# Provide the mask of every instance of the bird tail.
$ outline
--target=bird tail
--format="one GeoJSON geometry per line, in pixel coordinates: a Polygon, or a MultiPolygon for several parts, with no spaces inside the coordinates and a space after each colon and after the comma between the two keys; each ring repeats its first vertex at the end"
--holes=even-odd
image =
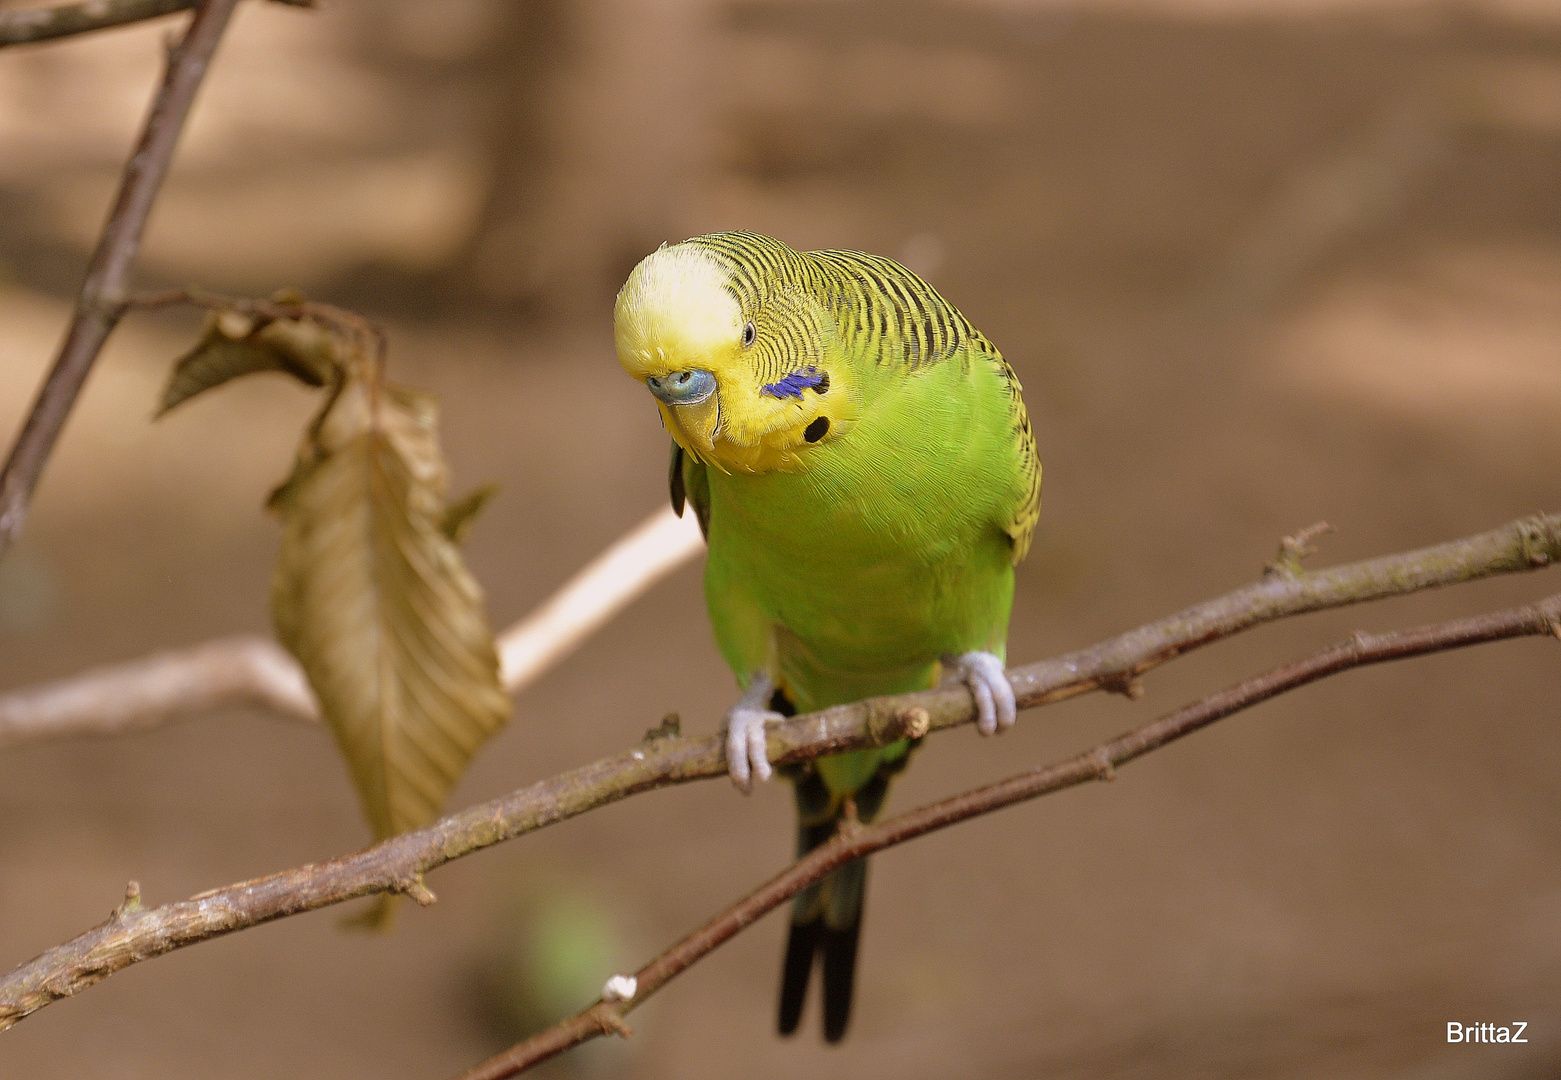
{"type": "MultiPolygon", "coordinates": [[[[867,861],[860,858],[837,869],[795,898],[783,966],[777,1028],[782,1036],[792,1035],[799,1025],[815,957],[821,957],[825,1040],[833,1044],[843,1037],[850,1019],[856,962],[867,879],[867,861]]],[[[880,760],[870,778],[848,800],[833,794],[812,764],[792,772],[799,820],[797,851],[799,858],[835,836],[842,818],[851,813],[863,824],[873,821],[883,806],[891,778],[904,769],[915,741],[890,758],[880,760]]]]}
{"type": "MultiPolygon", "coordinates": [[[[851,1013],[855,968],[867,876],[867,861],[862,858],[847,864],[799,895],[795,901],[783,965],[777,1027],[782,1035],[792,1035],[799,1025],[816,956],[821,958],[823,988],[824,1038],[831,1043],[839,1042],[846,1030],[851,1013]]],[[[803,854],[834,836],[836,818],[823,823],[799,826],[799,854],[803,854]]]]}

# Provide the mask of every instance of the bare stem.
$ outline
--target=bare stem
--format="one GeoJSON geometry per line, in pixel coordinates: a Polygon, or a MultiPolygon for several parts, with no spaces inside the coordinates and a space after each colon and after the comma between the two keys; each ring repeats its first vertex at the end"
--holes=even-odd
{"type": "Polygon", "coordinates": [[[1530,606],[1393,633],[1361,635],[1234,685],[1061,762],[1031,770],[869,826],[843,831],[636,971],[631,1000],[599,1000],[596,1004],[463,1073],[459,1080],[501,1080],[524,1071],[576,1045],[606,1033],[629,1034],[623,1018],[678,975],[764,915],[849,862],[959,822],[1091,781],[1113,779],[1117,767],[1274,696],[1351,668],[1519,636],[1561,634],[1561,594],[1530,606]]]}
{"type": "MultiPolygon", "coordinates": [[[[234,704],[259,703],[288,718],[317,722],[319,708],[298,663],[272,640],[256,636],[234,636],[102,667],[44,684],[0,694],[0,750],[69,737],[114,735],[151,728],[200,712],[234,704]]],[[[563,659],[599,626],[701,550],[704,543],[691,514],[679,520],[668,507],[658,511],[607,548],[531,613],[497,636],[502,681],[508,691],[515,694],[563,659]]]]}
{"type": "MultiPolygon", "coordinates": [[[[1038,704],[1101,688],[1134,694],[1138,675],[1178,653],[1278,617],[1543,566],[1561,559],[1561,513],[1521,520],[1472,538],[1305,575],[1299,561],[1320,529],[1315,525],[1281,541],[1280,554],[1258,583],[1091,648],[1011,672],[1017,691],[1038,704]]],[[[45,684],[0,694],[0,749],[55,739],[143,730],[224,705],[260,703],[289,718],[317,721],[318,710],[295,661],[271,642],[258,638],[230,638],[92,670],[45,684]]],[[[703,548],[691,514],[680,519],[664,508],[612,544],[530,614],[497,637],[505,688],[514,694],[552,666],[613,615],[703,548]]],[[[180,291],[135,299],[137,305],[192,302],[228,307],[237,302],[180,291]]],[[[830,713],[855,725],[868,719],[866,705],[830,713]]],[[[942,700],[958,702],[956,690],[942,700]]]]}
{"type": "MultiPolygon", "coordinates": [[[[646,790],[726,775],[721,737],[682,737],[666,729],[652,733],[635,749],[533,784],[352,854],[217,889],[186,901],[124,913],[0,977],[0,1030],[61,997],[69,996],[136,962],[251,926],[376,893],[415,893],[425,874],[446,862],[646,790]]],[[[1524,520],[1466,540],[1299,576],[1268,575],[1258,583],[1085,650],[1009,672],[1022,706],[1033,707],[1100,687],[1129,691],[1135,674],[1187,650],[1272,618],[1547,565],[1561,556],[1561,514],[1524,520]]],[[[844,750],[879,745],[972,721],[975,711],[968,689],[951,687],[909,695],[874,699],[793,718],[769,730],[768,751],[774,764],[797,763],[844,750]]],[[[1549,633],[1558,611],[1552,599],[1536,617],[1549,633]]]]}
{"type": "Polygon", "coordinates": [[[219,41],[238,0],[202,0],[181,42],[170,51],[163,79],[133,153],[127,163],[115,203],[91,259],[67,335],[0,475],[0,557],[20,532],[38,479],[92,366],[123,311],[127,282],[154,200],[167,173],[182,127],[219,41]]]}
{"type": "Polygon", "coordinates": [[[306,720],[318,720],[318,706],[299,664],[274,641],[254,635],[219,638],[191,648],[158,653],[121,664],[107,665],[78,675],[0,696],[0,750],[68,737],[118,735],[160,726],[182,716],[241,702],[265,703],[275,714],[306,720]]]}
{"type": "MultiPolygon", "coordinates": [[[[197,0],[89,0],[89,2],[46,8],[0,13],[0,47],[38,42],[107,29],[164,16],[197,7],[197,0]]],[[[314,7],[314,0],[274,0],[291,6],[314,7]]]]}
{"type": "Polygon", "coordinates": [[[99,0],[99,1],[48,8],[0,13],[0,47],[37,42],[104,29],[163,16],[190,9],[195,6],[196,0],[99,0]]]}

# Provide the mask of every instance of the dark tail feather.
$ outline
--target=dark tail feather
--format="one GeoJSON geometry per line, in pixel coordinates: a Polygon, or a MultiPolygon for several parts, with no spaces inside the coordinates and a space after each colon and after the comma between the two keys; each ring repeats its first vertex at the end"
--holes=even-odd
{"type": "MultiPolygon", "coordinates": [[[[838,869],[796,897],[784,961],[777,1030],[783,1035],[793,1035],[799,1024],[816,954],[822,954],[824,1037],[830,1043],[840,1042],[849,1024],[867,875],[867,861],[859,859],[838,869]]],[[[815,772],[809,770],[794,777],[799,815],[798,852],[799,857],[835,836],[841,810],[815,772]]],[[[890,778],[905,766],[902,758],[881,768],[855,796],[855,808],[861,821],[871,821],[882,807],[890,778]]]]}
{"type": "MultiPolygon", "coordinates": [[[[819,883],[806,889],[795,898],[784,960],[778,1014],[778,1031],[784,1037],[796,1032],[804,1005],[816,953],[820,950],[824,929],[824,883],[819,883]]],[[[799,856],[829,839],[835,828],[833,819],[812,825],[799,824],[797,845],[799,856]]],[[[802,790],[799,785],[799,807],[804,796],[816,796],[815,792],[802,790]]]]}
{"type": "Polygon", "coordinates": [[[830,1043],[837,1043],[843,1038],[849,1022],[852,1003],[856,957],[860,931],[860,920],[844,930],[828,929],[823,930],[821,949],[823,956],[823,1031],[825,1040],[830,1043]]]}
{"type": "Polygon", "coordinates": [[[867,861],[859,859],[833,872],[825,882],[823,913],[824,929],[820,946],[822,957],[824,1032],[825,1040],[834,1044],[843,1037],[850,1018],[856,959],[866,887],[867,861]]]}
{"type": "Polygon", "coordinates": [[[799,1024],[806,997],[815,955],[824,932],[822,922],[791,923],[783,966],[782,985],[779,1003],[778,1030],[783,1037],[794,1034],[799,1024]]]}
{"type": "Polygon", "coordinates": [[[866,860],[858,860],[830,874],[824,881],[799,897],[789,934],[784,961],[777,1027],[781,1035],[792,1035],[799,1025],[816,954],[822,954],[824,1037],[830,1043],[841,1041],[849,1023],[866,879],[866,860]]]}

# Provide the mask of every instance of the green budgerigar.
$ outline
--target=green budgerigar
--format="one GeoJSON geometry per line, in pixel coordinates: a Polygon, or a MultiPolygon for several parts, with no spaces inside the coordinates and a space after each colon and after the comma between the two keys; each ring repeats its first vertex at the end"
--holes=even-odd
{"type": "MultiPolygon", "coordinates": [[[[764,724],[784,716],[874,696],[927,689],[949,676],[968,683],[986,735],[1014,722],[1015,700],[1003,664],[1016,565],[1026,554],[1039,512],[1040,464],[1016,374],[992,344],[920,277],[890,259],[849,251],[800,252],[761,234],[729,231],[664,246],[637,265],[616,300],[615,335],[620,364],[653,393],[673,444],[670,481],[673,507],[693,506],[709,545],[704,587],[715,638],[744,692],[726,717],[729,775],[742,792],[770,776],[764,724]]],[[[779,1016],[781,1034],[797,1029],[816,956],[822,959],[824,1037],[837,1042],[848,1024],[866,876],[860,860],[796,898],[784,961],[779,1016]]],[[[838,754],[786,772],[796,785],[800,854],[830,839],[843,819],[873,820],[883,804],[890,778],[904,767],[911,746],[904,743],[838,754]]]]}

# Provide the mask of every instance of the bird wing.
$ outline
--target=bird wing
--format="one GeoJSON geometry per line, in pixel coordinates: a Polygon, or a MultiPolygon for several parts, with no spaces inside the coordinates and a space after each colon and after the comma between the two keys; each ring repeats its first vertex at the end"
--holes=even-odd
{"type": "Polygon", "coordinates": [[[860,252],[829,250],[806,253],[805,257],[816,270],[820,295],[835,317],[847,349],[908,374],[958,359],[964,372],[970,375],[976,363],[988,365],[1005,390],[1011,439],[1006,448],[1009,458],[1006,510],[996,524],[1012,539],[1015,564],[1026,556],[1039,515],[1041,471],[1034,436],[1014,370],[994,345],[924,279],[893,260],[860,252]]]}
{"type": "Polygon", "coordinates": [[[1020,382],[1012,367],[990,343],[979,337],[979,344],[985,347],[985,359],[996,366],[998,375],[1007,393],[1008,416],[1012,438],[1010,444],[1013,466],[1008,516],[1000,525],[1013,541],[1013,561],[1016,565],[1027,555],[1039,516],[1042,471],[1033,431],[1022,396],[1020,382]]]}
{"type": "Polygon", "coordinates": [[[704,464],[685,452],[683,448],[674,441],[671,447],[669,470],[669,484],[671,504],[676,514],[681,517],[684,511],[685,501],[692,506],[702,533],[708,542],[710,506],[710,501],[707,468],[704,464]]]}

